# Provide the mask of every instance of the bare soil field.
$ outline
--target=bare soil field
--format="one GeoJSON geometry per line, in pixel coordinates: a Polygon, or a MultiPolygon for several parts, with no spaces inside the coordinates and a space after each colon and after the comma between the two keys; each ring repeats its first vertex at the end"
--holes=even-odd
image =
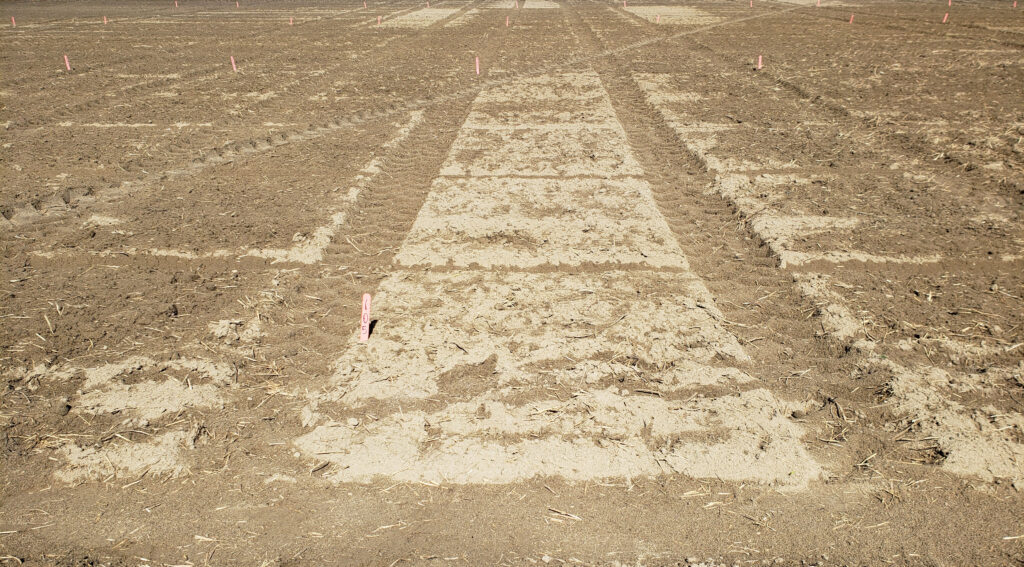
{"type": "Polygon", "coordinates": [[[219,565],[1023,565],[1024,543],[1024,9],[1007,0],[857,2],[516,0],[359,1],[198,0],[33,2],[5,1],[0,41],[0,250],[0,565],[98,566],[219,565]],[[359,342],[362,294],[373,296],[371,337],[359,342]]]}

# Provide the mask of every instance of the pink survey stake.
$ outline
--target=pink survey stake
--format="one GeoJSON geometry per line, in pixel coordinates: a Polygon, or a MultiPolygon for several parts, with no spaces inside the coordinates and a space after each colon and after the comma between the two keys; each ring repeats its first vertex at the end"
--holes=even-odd
{"type": "Polygon", "coordinates": [[[63,55],[66,68],[67,71],[71,71],[71,69],[68,57],[66,54],[63,55]]]}
{"type": "Polygon", "coordinates": [[[371,294],[364,294],[362,298],[362,305],[360,325],[360,342],[367,342],[369,337],[371,301],[371,294]]]}
{"type": "Polygon", "coordinates": [[[230,61],[234,72],[237,72],[237,68],[235,60],[236,59],[232,56],[230,56],[230,61]]]}
{"type": "Polygon", "coordinates": [[[949,14],[950,13],[945,13],[944,17],[942,21],[943,24],[947,23],[948,18],[949,14]]]}
{"type": "Polygon", "coordinates": [[[16,27],[16,23],[15,18],[14,16],[11,16],[11,19],[12,27],[16,27]]]}
{"type": "Polygon", "coordinates": [[[757,64],[757,68],[758,70],[762,69],[763,64],[762,63],[762,55],[758,55],[757,64]]]}
{"type": "Polygon", "coordinates": [[[478,76],[480,73],[480,65],[479,58],[478,55],[475,59],[476,73],[478,76]]]}

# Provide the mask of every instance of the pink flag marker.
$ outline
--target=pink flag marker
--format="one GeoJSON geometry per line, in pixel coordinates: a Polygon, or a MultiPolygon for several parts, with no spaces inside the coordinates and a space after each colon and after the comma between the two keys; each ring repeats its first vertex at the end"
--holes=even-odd
{"type": "Polygon", "coordinates": [[[763,65],[762,59],[762,55],[758,55],[757,64],[757,68],[758,70],[762,69],[763,65]]]}
{"type": "Polygon", "coordinates": [[[626,8],[627,6],[626,0],[623,0],[623,7],[626,8]]]}
{"type": "Polygon", "coordinates": [[[103,21],[105,26],[107,23],[107,17],[105,16],[103,16],[103,21]]]}
{"type": "Polygon", "coordinates": [[[71,71],[71,69],[68,57],[66,54],[63,55],[66,68],[67,71],[71,71]]]}
{"type": "Polygon", "coordinates": [[[16,23],[15,18],[14,16],[11,16],[11,19],[12,27],[16,27],[16,23]]]}
{"type": "Polygon", "coordinates": [[[515,0],[515,8],[517,9],[519,8],[518,1],[519,0],[515,0]]]}
{"type": "Polygon", "coordinates": [[[951,7],[951,0],[948,0],[948,6],[951,7]]]}
{"type": "Polygon", "coordinates": [[[659,23],[660,25],[660,15],[661,14],[657,15],[656,19],[656,23],[659,23]]]}
{"type": "Polygon", "coordinates": [[[234,72],[237,72],[237,68],[235,60],[236,59],[232,56],[230,56],[230,61],[234,72]]]}
{"type": "Polygon", "coordinates": [[[817,0],[816,6],[819,7],[820,7],[821,3],[820,4],[821,0],[817,0]]]}
{"type": "Polygon", "coordinates": [[[175,3],[175,8],[178,8],[178,2],[179,1],[175,0],[174,5],[175,3]]]}
{"type": "Polygon", "coordinates": [[[475,61],[476,70],[476,74],[479,75],[480,73],[480,65],[479,58],[480,57],[476,56],[475,61]]]}
{"type": "Polygon", "coordinates": [[[851,14],[851,16],[849,22],[851,25],[854,21],[854,14],[851,14]]]}
{"type": "Polygon", "coordinates": [[[293,17],[290,17],[289,21],[289,25],[293,25],[293,17]]]}
{"type": "Polygon", "coordinates": [[[509,22],[510,24],[509,17],[509,16],[506,16],[506,27],[509,27],[509,22]]]}
{"type": "Polygon", "coordinates": [[[362,297],[362,304],[360,324],[360,337],[359,341],[363,343],[367,342],[369,338],[371,299],[371,294],[364,294],[362,297]]]}
{"type": "Polygon", "coordinates": [[[381,25],[382,18],[378,14],[377,20],[377,24],[378,26],[381,25]]]}
{"type": "Polygon", "coordinates": [[[943,25],[944,24],[946,23],[948,19],[949,13],[945,13],[944,17],[942,21],[943,25]]]}
{"type": "Polygon", "coordinates": [[[368,8],[367,7],[367,4],[365,0],[364,0],[363,5],[364,3],[364,9],[368,8]]]}

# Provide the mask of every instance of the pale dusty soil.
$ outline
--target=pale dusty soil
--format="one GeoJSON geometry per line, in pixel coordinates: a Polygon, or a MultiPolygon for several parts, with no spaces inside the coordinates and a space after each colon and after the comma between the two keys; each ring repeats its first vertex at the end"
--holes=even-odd
{"type": "Polygon", "coordinates": [[[1006,2],[911,3],[619,2],[533,0],[333,3],[180,0],[174,3],[6,2],[0,40],[0,245],[4,254],[0,332],[0,565],[586,564],[591,565],[1018,565],[1024,563],[1024,11],[1006,2]],[[360,297],[373,294],[372,335],[358,342],[360,297]]]}

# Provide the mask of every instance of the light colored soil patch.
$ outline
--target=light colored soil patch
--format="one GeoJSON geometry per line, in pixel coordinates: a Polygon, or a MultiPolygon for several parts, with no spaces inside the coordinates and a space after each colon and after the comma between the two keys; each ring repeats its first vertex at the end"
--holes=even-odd
{"type": "MultiPolygon", "coordinates": [[[[577,385],[581,377],[571,363],[604,355],[651,365],[650,380],[676,384],[687,380],[673,366],[683,362],[709,363],[716,359],[745,361],[748,357],[732,334],[725,329],[710,294],[700,281],[688,275],[645,272],[605,272],[593,275],[399,272],[383,282],[374,300],[375,314],[380,320],[368,345],[353,344],[337,365],[328,397],[353,402],[363,399],[421,399],[436,395],[445,372],[481,366],[493,356],[493,370],[486,379],[487,386],[530,385],[542,381],[577,385]]],[[[596,367],[588,379],[594,381],[616,378],[616,368],[596,367]]],[[[683,372],[693,367],[681,366],[683,372]]]]}
{"type": "Polygon", "coordinates": [[[792,215],[786,216],[764,212],[753,216],[748,219],[748,223],[774,254],[785,262],[793,262],[787,255],[792,245],[793,240],[822,232],[833,232],[840,229],[852,229],[861,223],[860,219],[854,218],[843,218],[817,215],[797,216],[792,215]]]}
{"type": "Polygon", "coordinates": [[[144,474],[177,476],[187,469],[180,461],[180,453],[187,434],[181,431],[163,433],[150,442],[111,442],[101,448],[83,447],[73,444],[62,447],[59,451],[66,465],[54,473],[55,479],[68,483],[107,479],[112,477],[121,479],[134,478],[144,474]]]}
{"type": "Polygon", "coordinates": [[[462,131],[441,171],[444,176],[578,176],[638,176],[643,174],[641,167],[625,145],[625,138],[620,129],[541,130],[528,128],[506,129],[467,129],[462,131]]]}
{"type": "Polygon", "coordinates": [[[628,147],[624,131],[616,118],[607,94],[595,72],[582,73],[568,73],[511,81],[482,92],[474,102],[473,110],[455,142],[441,171],[444,176],[612,176],[639,175],[643,173],[628,147]],[[516,120],[514,107],[528,108],[538,103],[548,107],[548,112],[534,111],[526,120],[516,120]],[[584,123],[572,121],[577,114],[604,118],[603,122],[589,120],[584,123]]]}
{"type": "Polygon", "coordinates": [[[440,483],[507,483],[536,477],[557,476],[572,480],[593,480],[678,473],[694,477],[776,484],[786,488],[801,488],[820,476],[821,469],[802,447],[803,430],[785,416],[798,406],[781,403],[765,389],[720,398],[673,402],[650,396],[623,396],[614,388],[580,393],[566,402],[550,400],[515,407],[485,396],[463,403],[451,404],[435,414],[409,410],[355,427],[334,423],[319,427],[294,442],[307,456],[331,460],[337,469],[330,477],[337,482],[368,482],[381,475],[395,480],[440,483]]]}
{"type": "Polygon", "coordinates": [[[121,224],[122,220],[117,218],[99,215],[91,215],[89,219],[83,224],[87,226],[106,227],[121,224]]]}
{"type": "MultiPolygon", "coordinates": [[[[75,411],[92,414],[124,414],[134,419],[147,422],[194,407],[220,407],[224,402],[221,391],[233,382],[234,372],[230,366],[197,359],[184,359],[159,363],[146,357],[133,357],[122,362],[109,364],[84,370],[85,379],[80,396],[71,402],[75,411]],[[158,379],[139,379],[130,383],[125,382],[133,377],[158,379]]],[[[77,373],[78,369],[65,369],[57,372],[57,377],[66,378],[77,373]]]]}
{"type": "Polygon", "coordinates": [[[912,256],[884,256],[855,251],[832,251],[816,253],[793,251],[787,251],[779,256],[780,262],[780,267],[797,266],[817,262],[826,262],[838,264],[848,262],[906,264],[917,265],[939,263],[943,258],[938,255],[912,256]]]}
{"type": "Polygon", "coordinates": [[[687,268],[686,260],[656,207],[646,182],[633,179],[619,181],[587,179],[571,180],[499,178],[442,179],[437,181],[412,230],[396,259],[403,265],[434,264],[529,267],[545,264],[634,263],[657,267],[687,268]]]}
{"type": "Polygon", "coordinates": [[[527,0],[519,4],[526,9],[556,9],[561,7],[558,3],[546,0],[527,0]]]}
{"type": "Polygon", "coordinates": [[[673,103],[691,103],[702,99],[703,97],[697,93],[677,90],[672,81],[672,75],[661,74],[637,73],[633,75],[641,89],[645,91],[646,97],[651,104],[658,105],[673,103]]]}
{"type": "Polygon", "coordinates": [[[576,127],[583,125],[602,127],[616,124],[617,118],[610,105],[601,104],[567,110],[565,105],[550,103],[531,105],[531,109],[520,108],[518,104],[476,103],[464,125],[468,128],[480,128],[484,129],[497,128],[520,127],[531,125],[544,124],[550,127],[576,127]]]}
{"type": "Polygon", "coordinates": [[[386,19],[381,23],[381,27],[408,28],[424,28],[444,19],[454,15],[460,10],[456,8],[424,8],[419,10],[386,19]]]}
{"type": "Polygon", "coordinates": [[[474,106],[485,103],[517,103],[527,110],[533,103],[553,102],[563,104],[574,101],[581,102],[592,102],[596,99],[607,100],[607,94],[597,74],[593,72],[583,72],[579,73],[565,73],[530,77],[505,82],[491,87],[480,93],[474,102],[474,106]]]}
{"type": "Polygon", "coordinates": [[[808,273],[793,276],[801,293],[815,304],[817,309],[816,315],[821,319],[822,332],[830,338],[843,342],[856,338],[864,336],[864,326],[860,320],[854,316],[846,306],[842,298],[835,292],[831,290],[832,280],[828,275],[808,273]]]}
{"type": "Polygon", "coordinates": [[[454,27],[461,26],[466,24],[480,14],[480,11],[476,9],[471,9],[446,23],[444,27],[454,27]]]}
{"type": "Polygon", "coordinates": [[[649,6],[630,6],[625,9],[631,13],[648,21],[665,25],[698,25],[715,23],[721,20],[708,13],[695,8],[683,6],[657,5],[649,6]]]}
{"type": "Polygon", "coordinates": [[[76,402],[80,411],[93,414],[110,413],[126,413],[137,417],[148,422],[164,415],[174,415],[184,409],[192,407],[219,407],[223,406],[218,387],[207,384],[190,386],[174,380],[169,380],[162,382],[146,382],[130,385],[119,384],[100,391],[89,392],[81,397],[76,402]]]}
{"type": "Polygon", "coordinates": [[[1024,432],[1024,414],[1000,411],[993,407],[967,408],[938,386],[950,383],[952,379],[946,371],[936,368],[908,368],[887,360],[877,359],[873,363],[893,374],[887,387],[896,412],[906,417],[914,431],[913,437],[932,441],[945,454],[941,467],[956,474],[976,477],[990,482],[998,478],[1011,479],[1019,488],[1024,488],[1024,445],[1020,441],[1024,432]]]}

